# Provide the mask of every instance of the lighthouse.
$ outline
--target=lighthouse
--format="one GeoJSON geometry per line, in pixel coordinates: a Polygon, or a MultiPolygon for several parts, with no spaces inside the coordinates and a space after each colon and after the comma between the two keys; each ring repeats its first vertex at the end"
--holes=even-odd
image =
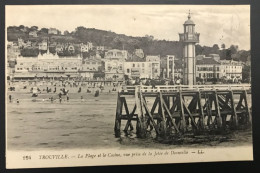
{"type": "Polygon", "coordinates": [[[196,83],[196,68],[195,49],[195,44],[199,42],[199,36],[200,34],[195,32],[195,23],[191,20],[191,16],[189,11],[189,13],[188,18],[183,25],[184,27],[184,33],[181,33],[179,34],[180,40],[183,44],[183,62],[184,60],[183,67],[183,84],[186,85],[195,85],[196,83]]]}

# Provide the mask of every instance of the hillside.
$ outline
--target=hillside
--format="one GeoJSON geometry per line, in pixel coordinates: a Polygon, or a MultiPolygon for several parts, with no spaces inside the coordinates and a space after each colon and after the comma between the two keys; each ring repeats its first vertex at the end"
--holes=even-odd
{"type": "MultiPolygon", "coordinates": [[[[168,55],[174,55],[178,58],[182,58],[182,43],[178,41],[155,40],[153,36],[149,35],[142,37],[135,37],[129,36],[122,34],[118,34],[114,32],[95,29],[96,28],[86,28],[82,26],[76,28],[73,32],[69,33],[68,31],[64,32],[65,35],[48,35],[48,29],[44,28],[38,30],[38,27],[36,26],[31,27],[31,28],[23,26],[9,26],[7,29],[7,37],[8,41],[16,41],[20,37],[26,40],[30,40],[34,42],[40,42],[43,38],[49,37],[51,42],[70,43],[82,43],[91,42],[95,45],[109,47],[115,49],[123,49],[127,50],[131,53],[137,48],[141,48],[146,55],[159,55],[163,56],[168,55]],[[28,33],[33,30],[37,30],[38,38],[29,37],[28,33]]],[[[196,47],[196,55],[200,55],[202,54],[207,56],[210,54],[219,54],[221,59],[229,59],[240,60],[245,62],[248,58],[250,54],[250,51],[238,50],[238,47],[233,45],[229,48],[226,49],[225,46],[221,45],[221,50],[217,44],[215,44],[211,47],[207,46],[202,46],[198,44],[196,47]]]]}

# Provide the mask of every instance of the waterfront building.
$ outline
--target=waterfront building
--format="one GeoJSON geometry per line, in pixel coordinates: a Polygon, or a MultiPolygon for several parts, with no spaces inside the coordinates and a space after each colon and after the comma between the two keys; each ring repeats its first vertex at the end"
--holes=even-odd
{"type": "Polygon", "coordinates": [[[196,71],[195,48],[195,44],[199,42],[199,36],[200,34],[195,32],[195,23],[191,20],[191,16],[189,12],[188,19],[183,25],[184,25],[184,33],[179,34],[180,40],[184,44],[183,51],[184,67],[183,84],[186,85],[192,85],[196,84],[196,71]]]}
{"type": "Polygon", "coordinates": [[[233,80],[234,83],[234,80],[238,80],[238,81],[242,80],[242,69],[243,67],[242,62],[235,61],[231,60],[222,60],[218,61],[221,63],[221,72],[226,79],[229,80],[233,80]]]}
{"type": "Polygon", "coordinates": [[[36,57],[26,57],[18,56],[17,59],[17,63],[15,66],[15,73],[14,77],[17,78],[21,73],[23,77],[23,78],[35,76],[40,77],[62,76],[65,77],[68,75],[78,75],[79,73],[80,68],[82,65],[82,59],[80,56],[72,57],[60,57],[56,54],[52,54],[48,52],[44,54],[40,54],[36,57]]]}
{"type": "Polygon", "coordinates": [[[101,72],[102,66],[102,61],[100,57],[90,57],[92,58],[88,58],[84,60],[83,59],[82,65],[79,71],[81,76],[84,77],[91,79],[93,79],[95,73],[97,73],[101,72]]]}
{"type": "Polygon", "coordinates": [[[126,50],[123,50],[113,49],[106,52],[105,53],[104,61],[105,65],[105,78],[107,79],[111,79],[116,80],[125,78],[124,77],[124,63],[127,58],[128,54],[126,50]]]}
{"type": "Polygon", "coordinates": [[[159,79],[160,75],[160,61],[145,61],[145,59],[143,58],[139,58],[138,56],[134,55],[131,59],[127,59],[124,63],[124,74],[128,76],[130,78],[146,78],[155,79],[159,79]]]}
{"type": "Polygon", "coordinates": [[[215,60],[214,58],[210,57],[206,57],[201,60],[197,60],[196,65],[196,77],[197,77],[205,81],[207,81],[214,78],[219,79],[223,76],[221,69],[221,63],[215,60]]]}

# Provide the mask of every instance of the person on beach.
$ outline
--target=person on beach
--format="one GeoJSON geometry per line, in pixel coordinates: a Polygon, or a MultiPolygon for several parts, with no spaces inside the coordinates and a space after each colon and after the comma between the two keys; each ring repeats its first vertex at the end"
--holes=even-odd
{"type": "Polygon", "coordinates": [[[67,103],[69,100],[69,96],[67,92],[67,103]]]}
{"type": "Polygon", "coordinates": [[[61,95],[62,97],[62,95],[60,91],[59,96],[59,100],[61,104],[62,99],[61,95]]]}
{"type": "Polygon", "coordinates": [[[13,96],[9,95],[9,102],[12,102],[12,97],[13,96]]]}
{"type": "Polygon", "coordinates": [[[17,104],[19,104],[19,100],[18,99],[16,100],[17,104]]]}
{"type": "Polygon", "coordinates": [[[81,102],[85,101],[83,100],[83,96],[81,96],[81,102]]]}
{"type": "Polygon", "coordinates": [[[53,96],[51,96],[51,97],[50,100],[51,98],[51,103],[53,103],[53,96]]]}

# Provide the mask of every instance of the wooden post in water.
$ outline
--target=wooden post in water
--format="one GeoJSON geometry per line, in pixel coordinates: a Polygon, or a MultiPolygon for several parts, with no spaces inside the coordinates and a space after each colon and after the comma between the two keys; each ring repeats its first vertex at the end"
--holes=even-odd
{"type": "Polygon", "coordinates": [[[120,93],[118,93],[117,102],[116,112],[115,125],[114,127],[115,137],[120,137],[120,136],[121,131],[120,133],[121,122],[122,109],[122,105],[123,105],[120,97],[120,93]]]}

